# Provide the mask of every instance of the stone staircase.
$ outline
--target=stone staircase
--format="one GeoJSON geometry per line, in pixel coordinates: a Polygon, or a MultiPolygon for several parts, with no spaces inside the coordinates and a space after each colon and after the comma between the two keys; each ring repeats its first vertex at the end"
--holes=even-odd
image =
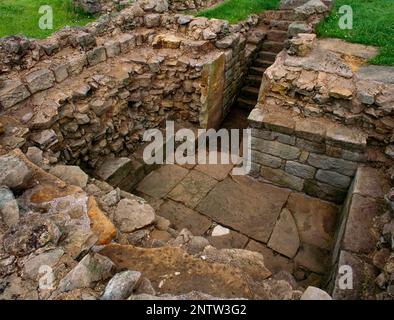
{"type": "Polygon", "coordinates": [[[260,87],[265,70],[274,63],[276,56],[284,47],[284,43],[288,36],[287,31],[290,24],[295,21],[295,15],[293,10],[279,10],[277,11],[268,11],[264,13],[264,17],[262,20],[262,28],[266,29],[266,37],[259,52],[257,54],[249,69],[245,78],[244,85],[241,90],[237,102],[237,106],[245,109],[252,110],[255,106],[257,102],[260,87]]]}

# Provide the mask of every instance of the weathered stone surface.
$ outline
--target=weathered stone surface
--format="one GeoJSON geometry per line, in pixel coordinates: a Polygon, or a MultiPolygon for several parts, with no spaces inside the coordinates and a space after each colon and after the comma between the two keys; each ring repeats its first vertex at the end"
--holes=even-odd
{"type": "Polygon", "coordinates": [[[30,214],[23,217],[18,224],[13,226],[9,230],[4,236],[3,241],[5,251],[16,256],[23,256],[49,244],[56,245],[59,239],[61,234],[57,226],[49,220],[37,214],[30,214]]]}
{"type": "Polygon", "coordinates": [[[280,158],[272,156],[268,154],[262,153],[254,150],[253,149],[251,153],[252,159],[252,161],[256,162],[264,166],[267,166],[273,168],[280,168],[282,164],[283,160],[280,158]]]}
{"type": "Polygon", "coordinates": [[[261,241],[267,242],[284,203],[289,195],[289,191],[255,181],[248,177],[233,177],[233,179],[228,178],[218,183],[210,193],[201,201],[196,210],[206,215],[211,217],[216,221],[221,223],[261,241]],[[256,221],[264,221],[264,223],[256,223],[256,221]]]}
{"type": "Polygon", "coordinates": [[[35,93],[52,87],[55,83],[55,79],[54,75],[51,70],[45,69],[42,69],[35,71],[28,74],[25,79],[27,83],[29,89],[31,93],[35,93]]]}
{"type": "Polygon", "coordinates": [[[229,232],[225,234],[221,233],[220,236],[217,230],[218,227],[215,227],[210,237],[207,238],[212,246],[213,246],[218,249],[226,249],[237,248],[241,249],[245,247],[246,243],[248,242],[248,238],[245,236],[237,232],[224,228],[225,229],[229,232]]]}
{"type": "Polygon", "coordinates": [[[264,258],[264,262],[266,266],[272,273],[276,273],[280,271],[284,270],[290,273],[292,273],[294,269],[294,265],[291,260],[277,253],[270,249],[265,245],[261,243],[251,240],[248,244],[246,248],[248,250],[260,252],[264,258]]]}
{"type": "Polygon", "coordinates": [[[98,239],[97,244],[101,245],[110,243],[115,237],[117,232],[115,227],[109,219],[101,210],[98,206],[94,196],[90,196],[88,200],[88,215],[91,221],[91,228],[92,232],[96,235],[98,239]]]}
{"type": "Polygon", "coordinates": [[[326,137],[327,143],[331,144],[335,146],[341,147],[346,149],[365,150],[366,145],[367,143],[366,139],[366,135],[356,130],[343,127],[332,127],[327,129],[326,137]]]}
{"type": "Polygon", "coordinates": [[[295,37],[293,38],[288,41],[288,47],[287,51],[289,55],[293,56],[304,57],[308,56],[315,46],[316,44],[316,34],[300,33],[295,37]]]}
{"type": "Polygon", "coordinates": [[[311,153],[307,161],[311,165],[317,168],[334,171],[351,177],[355,175],[358,165],[357,163],[344,160],[336,158],[329,157],[324,155],[320,155],[311,153]]]}
{"type": "Polygon", "coordinates": [[[30,96],[30,94],[27,88],[18,80],[8,80],[4,81],[3,85],[0,90],[0,104],[6,109],[7,109],[24,100],[30,96]]]}
{"type": "Polygon", "coordinates": [[[309,179],[305,180],[304,187],[303,191],[310,196],[319,198],[336,203],[341,204],[346,197],[347,193],[347,189],[342,189],[314,180],[309,179]]]}
{"type": "Polygon", "coordinates": [[[19,209],[18,204],[12,192],[9,188],[4,186],[0,186],[0,217],[3,222],[9,227],[11,227],[17,224],[19,220],[19,209]]]}
{"type": "Polygon", "coordinates": [[[188,208],[183,205],[170,200],[161,205],[158,214],[170,220],[172,225],[175,229],[180,230],[185,228],[191,231],[195,235],[202,235],[208,230],[212,223],[208,218],[191,209],[188,208]]]}
{"type": "Polygon", "coordinates": [[[296,193],[292,193],[289,198],[286,207],[292,213],[296,223],[301,242],[310,244],[322,248],[327,249],[331,248],[336,225],[337,214],[338,208],[332,204],[321,200],[296,193]]]}
{"type": "Polygon", "coordinates": [[[134,289],[138,284],[141,279],[141,273],[137,271],[132,271],[128,270],[116,274],[108,283],[100,300],[123,300],[129,297],[132,293],[134,289]]]}
{"type": "Polygon", "coordinates": [[[29,167],[20,159],[12,154],[0,156],[0,185],[5,185],[12,189],[26,187],[32,177],[33,173],[29,167]]]}
{"type": "Polygon", "coordinates": [[[184,250],[178,247],[166,247],[150,249],[129,246],[111,245],[104,248],[100,253],[108,257],[115,262],[118,268],[123,268],[143,272],[146,277],[150,279],[155,290],[162,293],[177,294],[187,293],[193,290],[196,290],[220,297],[244,297],[249,298],[253,296],[245,279],[238,269],[228,265],[213,263],[185,254],[184,250]],[[176,273],[177,275],[163,280],[162,274],[173,275],[176,273]]]}
{"type": "Polygon", "coordinates": [[[111,185],[116,186],[128,175],[132,168],[132,163],[131,159],[123,157],[124,158],[107,158],[99,168],[96,172],[97,176],[111,185]]]}
{"type": "Polygon", "coordinates": [[[205,164],[198,164],[195,168],[195,170],[199,171],[208,175],[217,180],[221,181],[225,179],[233,168],[233,164],[209,164],[203,165],[205,164]]]}
{"type": "Polygon", "coordinates": [[[301,245],[301,246],[294,260],[296,264],[298,264],[314,272],[323,274],[327,269],[328,265],[329,251],[324,250],[314,246],[305,243],[301,245]]]}
{"type": "Polygon", "coordinates": [[[26,153],[26,156],[30,161],[39,166],[42,164],[43,158],[43,151],[40,149],[36,147],[29,147],[26,153]]]}
{"type": "Polygon", "coordinates": [[[316,179],[321,182],[326,183],[335,187],[345,189],[349,187],[351,181],[350,177],[331,171],[325,170],[321,170],[321,169],[317,171],[316,175],[316,179]]]}
{"type": "Polygon", "coordinates": [[[298,121],[296,122],[295,131],[296,135],[304,139],[319,142],[323,142],[325,138],[326,132],[326,128],[322,124],[318,122],[312,121],[308,119],[307,121],[298,121]]]}
{"type": "Polygon", "coordinates": [[[300,239],[298,233],[297,227],[293,217],[291,213],[288,209],[284,209],[281,213],[279,219],[274,228],[272,234],[268,243],[268,247],[292,259],[296,254],[298,250],[300,243],[300,239]]]}
{"type": "Polygon", "coordinates": [[[210,261],[233,266],[237,268],[257,281],[260,281],[265,279],[272,275],[271,271],[266,268],[264,264],[264,257],[259,253],[246,250],[238,249],[223,249],[219,250],[211,246],[207,246],[204,250],[202,254],[208,261],[210,261]]]}
{"type": "Polygon", "coordinates": [[[303,164],[293,161],[287,161],[285,167],[285,171],[290,174],[299,177],[307,179],[311,179],[313,178],[316,171],[317,170],[313,167],[303,164]]]}
{"type": "Polygon", "coordinates": [[[256,138],[252,138],[252,148],[255,150],[288,160],[293,160],[297,159],[300,155],[301,151],[297,148],[292,146],[275,141],[269,141],[256,138]]]}
{"type": "Polygon", "coordinates": [[[79,262],[77,266],[70,271],[59,283],[58,292],[63,292],[70,291],[75,289],[84,288],[93,288],[97,282],[108,279],[113,275],[115,268],[114,263],[108,258],[99,254],[95,253],[93,254],[88,254],[79,262]]]}
{"type": "Polygon", "coordinates": [[[301,300],[332,300],[331,296],[326,292],[318,288],[311,286],[309,286],[302,295],[300,299],[301,300]]]}
{"type": "Polygon", "coordinates": [[[299,34],[300,33],[311,33],[313,30],[310,25],[306,24],[308,23],[302,22],[297,21],[290,24],[288,30],[288,35],[291,37],[293,37],[299,34]]]}
{"type": "Polygon", "coordinates": [[[193,208],[199,203],[214,186],[217,182],[216,180],[205,174],[195,170],[193,170],[169,193],[168,197],[175,201],[180,202],[184,204],[188,207],[193,208]]]}
{"type": "Polygon", "coordinates": [[[290,174],[280,169],[276,169],[265,167],[262,166],[261,169],[260,174],[263,178],[283,187],[287,187],[297,191],[301,191],[302,190],[304,185],[304,181],[303,179],[296,176],[290,174]]]}
{"type": "Polygon", "coordinates": [[[87,59],[90,66],[93,66],[98,64],[106,60],[106,52],[105,47],[97,47],[87,53],[87,59]]]}
{"type": "Polygon", "coordinates": [[[389,189],[388,182],[378,170],[370,167],[364,166],[360,166],[357,171],[357,173],[354,179],[353,193],[359,194],[363,196],[366,196],[378,199],[382,199],[389,189]]]}
{"type": "Polygon", "coordinates": [[[121,232],[129,233],[142,228],[153,223],[155,219],[155,213],[153,209],[150,205],[143,201],[138,201],[138,199],[122,199],[118,204],[114,216],[114,220],[116,224],[121,232]]]}
{"type": "Polygon", "coordinates": [[[340,288],[339,282],[343,274],[337,273],[334,287],[332,296],[334,300],[353,300],[357,299],[368,298],[369,297],[365,295],[369,292],[373,292],[374,288],[374,280],[377,275],[375,270],[374,270],[373,266],[363,261],[355,255],[351,253],[344,250],[341,250],[338,263],[338,267],[345,266],[349,266],[352,268],[353,282],[353,290],[344,290],[340,288]]]}
{"type": "Polygon", "coordinates": [[[351,252],[368,254],[374,251],[376,240],[372,232],[373,220],[375,216],[377,216],[380,209],[380,204],[376,199],[355,194],[354,193],[352,200],[347,221],[345,233],[343,239],[343,249],[351,252]]]}
{"type": "Polygon", "coordinates": [[[137,190],[155,198],[161,198],[168,194],[187,174],[188,170],[179,166],[175,165],[165,165],[151,173],[138,185],[137,190]],[[166,181],[166,184],[161,182],[166,181]]]}
{"type": "Polygon", "coordinates": [[[39,271],[42,266],[49,266],[53,269],[65,252],[62,248],[57,248],[52,250],[51,250],[32,257],[27,260],[24,265],[23,272],[24,276],[33,280],[37,280],[38,276],[40,275],[39,271]]]}
{"type": "Polygon", "coordinates": [[[82,188],[86,187],[88,179],[88,175],[77,166],[56,165],[58,166],[56,166],[51,168],[49,172],[54,175],[66,182],[70,184],[78,186],[82,188]]]}
{"type": "Polygon", "coordinates": [[[56,132],[52,129],[47,129],[49,130],[44,130],[31,135],[30,138],[34,143],[40,147],[40,149],[44,150],[48,149],[58,143],[58,138],[56,132]]]}

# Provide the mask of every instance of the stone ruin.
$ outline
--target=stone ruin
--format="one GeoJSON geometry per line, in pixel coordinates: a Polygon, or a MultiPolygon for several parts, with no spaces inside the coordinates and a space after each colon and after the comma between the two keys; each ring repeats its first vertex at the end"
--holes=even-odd
{"type": "Polygon", "coordinates": [[[264,12],[233,26],[225,21],[183,15],[180,11],[209,7],[219,1],[190,1],[142,0],[130,4],[114,1],[80,1],[99,4],[104,15],[86,27],[64,28],[43,41],[13,35],[0,41],[0,299],[190,299],[244,298],[251,299],[332,299],[390,299],[393,295],[394,280],[393,257],[393,170],[393,139],[394,73],[391,67],[368,66],[365,61],[377,53],[375,49],[331,39],[318,40],[312,31],[332,7],[331,1],[282,1],[281,10],[264,12]],[[165,120],[173,120],[179,128],[221,128],[231,115],[235,105],[246,109],[248,125],[252,129],[251,154],[252,176],[237,178],[230,174],[231,166],[149,166],[142,160],[143,134],[147,129],[162,128],[165,120]],[[351,265],[355,274],[354,290],[342,290],[339,286],[341,265],[351,265]]]}

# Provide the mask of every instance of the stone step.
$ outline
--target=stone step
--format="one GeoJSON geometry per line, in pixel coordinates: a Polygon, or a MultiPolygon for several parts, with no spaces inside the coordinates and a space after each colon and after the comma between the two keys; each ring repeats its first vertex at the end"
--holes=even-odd
{"type": "Polygon", "coordinates": [[[272,52],[268,51],[262,51],[258,53],[258,58],[262,60],[269,61],[271,61],[273,63],[276,59],[277,53],[272,52]]]}
{"type": "Polygon", "coordinates": [[[258,75],[254,75],[251,74],[247,75],[245,82],[247,85],[256,88],[260,88],[262,80],[262,77],[258,75]]]}
{"type": "Polygon", "coordinates": [[[287,38],[288,40],[288,35],[286,31],[276,30],[269,30],[267,34],[267,38],[265,38],[269,41],[280,42],[284,42],[287,38]]]}
{"type": "Polygon", "coordinates": [[[267,21],[270,28],[271,29],[273,29],[285,31],[287,32],[289,25],[295,21],[289,20],[269,20],[267,21]]]}
{"type": "Polygon", "coordinates": [[[248,99],[253,99],[256,101],[257,101],[259,93],[259,88],[248,86],[246,86],[241,89],[241,96],[248,99]]]}
{"type": "Polygon", "coordinates": [[[270,67],[273,63],[274,62],[266,60],[260,59],[256,59],[254,63],[254,66],[257,67],[266,68],[270,67]]]}
{"type": "Polygon", "coordinates": [[[251,67],[249,70],[249,74],[256,75],[258,75],[262,77],[266,69],[267,68],[255,67],[251,67]]]}
{"type": "Polygon", "coordinates": [[[262,46],[262,50],[265,51],[271,52],[276,54],[282,51],[284,47],[284,43],[282,42],[269,41],[265,41],[262,46]]]}
{"type": "Polygon", "coordinates": [[[278,20],[295,21],[296,19],[296,15],[294,11],[292,10],[277,10],[273,11],[266,11],[265,14],[265,20],[278,20]]]}
{"type": "Polygon", "coordinates": [[[243,109],[251,110],[254,109],[255,106],[257,102],[256,101],[256,100],[247,99],[240,97],[239,97],[237,101],[237,106],[243,109]]]}

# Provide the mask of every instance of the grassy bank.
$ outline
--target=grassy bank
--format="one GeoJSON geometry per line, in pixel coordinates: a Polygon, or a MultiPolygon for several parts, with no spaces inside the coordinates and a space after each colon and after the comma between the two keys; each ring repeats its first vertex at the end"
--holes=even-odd
{"type": "Polygon", "coordinates": [[[0,0],[0,37],[9,35],[22,34],[30,37],[39,38],[44,38],[67,25],[71,26],[84,25],[93,20],[94,18],[83,13],[74,11],[71,4],[71,0],[0,0]],[[53,13],[53,30],[41,30],[39,27],[39,20],[42,15],[39,12],[39,8],[44,5],[48,5],[52,7],[53,13]]]}
{"type": "Polygon", "coordinates": [[[369,61],[374,64],[387,65],[394,65],[394,4],[393,0],[337,0],[334,9],[330,15],[318,28],[318,35],[322,37],[331,37],[340,38],[350,42],[372,45],[379,47],[381,53],[376,57],[369,61]],[[338,11],[342,5],[350,5],[353,10],[353,30],[340,30],[338,23],[341,16],[338,11]]]}
{"type": "Polygon", "coordinates": [[[209,18],[214,18],[227,20],[231,23],[236,23],[245,19],[251,14],[263,12],[265,10],[273,9],[277,9],[279,5],[280,0],[227,0],[219,5],[213,8],[205,10],[199,13],[198,16],[203,16],[209,18]]]}

